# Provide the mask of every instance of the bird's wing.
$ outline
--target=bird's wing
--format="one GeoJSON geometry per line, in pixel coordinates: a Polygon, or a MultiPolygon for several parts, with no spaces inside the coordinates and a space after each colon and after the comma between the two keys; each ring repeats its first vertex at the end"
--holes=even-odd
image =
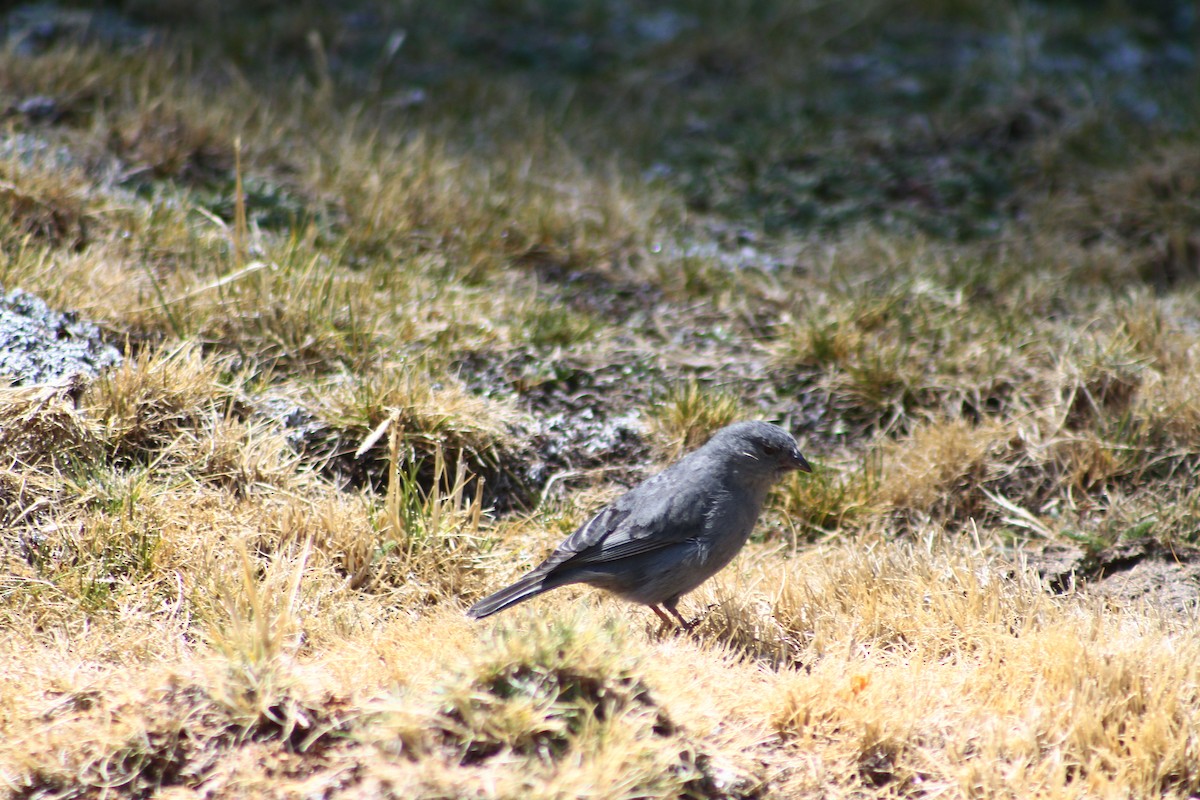
{"type": "Polygon", "coordinates": [[[539,569],[548,572],[560,566],[574,567],[613,561],[655,551],[680,543],[701,533],[713,498],[712,488],[693,474],[692,465],[681,463],[642,483],[603,509],[563,542],[539,569]]]}

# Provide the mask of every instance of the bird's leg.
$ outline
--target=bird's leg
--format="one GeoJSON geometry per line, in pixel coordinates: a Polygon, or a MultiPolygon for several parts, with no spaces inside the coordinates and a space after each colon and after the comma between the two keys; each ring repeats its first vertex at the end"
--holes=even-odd
{"type": "Polygon", "coordinates": [[[656,605],[650,605],[650,607],[654,612],[664,623],[664,627],[669,626],[674,626],[674,621],[668,616],[656,605]]]}
{"type": "MultiPolygon", "coordinates": [[[[673,597],[662,603],[663,607],[677,620],[681,628],[687,632],[691,632],[697,623],[689,622],[684,619],[678,611],[677,606],[679,599],[678,597],[673,597]]],[[[660,614],[665,620],[666,617],[660,614]]]]}

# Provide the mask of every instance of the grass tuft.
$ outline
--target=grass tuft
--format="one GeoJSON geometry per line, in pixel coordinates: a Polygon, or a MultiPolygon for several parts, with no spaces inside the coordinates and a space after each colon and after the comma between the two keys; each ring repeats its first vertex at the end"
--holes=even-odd
{"type": "Polygon", "coordinates": [[[651,425],[668,456],[673,459],[702,445],[717,430],[744,417],[745,409],[742,402],[736,395],[723,390],[706,388],[694,379],[673,388],[653,407],[651,418],[651,425]]]}
{"type": "Polygon", "coordinates": [[[484,517],[482,479],[468,474],[465,461],[460,459],[451,475],[441,449],[435,450],[431,488],[424,489],[420,480],[421,464],[401,447],[402,434],[394,429],[390,436],[390,468],[388,489],[378,525],[382,541],[377,558],[381,561],[376,570],[404,588],[405,592],[432,601],[460,595],[478,571],[491,542],[481,528],[484,517]]]}

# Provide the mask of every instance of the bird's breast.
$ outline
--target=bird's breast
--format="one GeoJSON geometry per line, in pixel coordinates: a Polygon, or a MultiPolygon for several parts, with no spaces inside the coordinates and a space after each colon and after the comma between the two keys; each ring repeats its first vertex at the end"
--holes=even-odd
{"type": "Polygon", "coordinates": [[[762,506],[762,499],[751,493],[727,491],[715,497],[706,517],[705,528],[700,537],[702,546],[706,549],[705,561],[715,569],[719,569],[729,562],[743,547],[757,520],[762,506]]]}

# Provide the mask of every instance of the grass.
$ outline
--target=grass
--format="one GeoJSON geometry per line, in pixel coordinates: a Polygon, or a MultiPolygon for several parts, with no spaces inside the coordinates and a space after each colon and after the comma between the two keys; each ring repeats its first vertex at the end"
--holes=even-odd
{"type": "Polygon", "coordinates": [[[16,798],[148,797],[175,793],[414,797],[1188,797],[1199,793],[1194,569],[1200,537],[1196,199],[1196,75],[1187,10],[1177,4],[985,4],[960,0],[898,4],[499,2],[235,5],[127,2],[22,12],[57,16],[23,44],[15,37],[0,53],[0,281],[95,322],[125,358],[91,381],[0,388],[0,659],[0,784],[16,798]],[[661,634],[654,616],[589,590],[567,587],[480,624],[464,618],[467,605],[526,571],[608,499],[731,420],[765,418],[795,430],[815,472],[785,480],[740,559],[682,602],[695,635],[661,634]],[[1079,554],[1066,574],[1046,564],[1061,551],[1079,554]],[[1160,577],[1115,589],[1152,566],[1160,577]]]}
{"type": "Polygon", "coordinates": [[[652,423],[659,436],[666,441],[667,454],[673,459],[704,444],[715,431],[744,417],[739,398],[735,395],[721,390],[707,390],[694,380],[681,386],[673,387],[656,405],[652,423]]]}

